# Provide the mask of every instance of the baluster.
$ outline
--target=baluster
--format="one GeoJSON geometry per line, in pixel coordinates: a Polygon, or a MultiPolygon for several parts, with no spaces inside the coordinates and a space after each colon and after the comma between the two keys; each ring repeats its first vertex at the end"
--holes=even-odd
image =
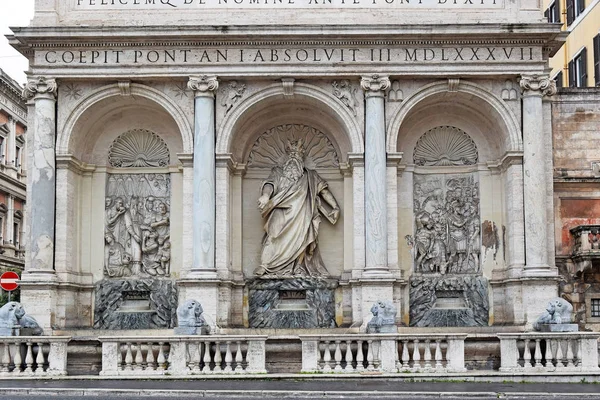
{"type": "Polygon", "coordinates": [[[432,358],[430,346],[430,340],[426,338],[425,342],[424,357],[424,368],[427,370],[433,369],[432,368],[431,362],[432,358]]]}
{"type": "Polygon", "coordinates": [[[194,342],[188,342],[184,345],[186,345],[186,352],[188,353],[189,361],[187,364],[187,368],[191,371],[196,371],[199,367],[200,360],[199,359],[199,353],[198,355],[199,350],[195,344],[194,342]]]}
{"type": "Polygon", "coordinates": [[[435,369],[439,371],[444,369],[443,368],[442,359],[443,359],[442,355],[441,344],[441,339],[436,339],[435,342],[436,342],[435,349],[435,369]]]}
{"type": "Polygon", "coordinates": [[[141,342],[136,343],[136,349],[135,362],[134,369],[137,370],[144,370],[145,368],[144,363],[143,365],[144,359],[142,349],[141,342]]]}
{"type": "Polygon", "coordinates": [[[335,364],[334,370],[337,371],[342,371],[341,363],[342,357],[340,345],[341,341],[336,339],[335,344],[335,350],[334,355],[336,366],[335,364]]]}
{"type": "Polygon", "coordinates": [[[357,347],[356,366],[356,371],[363,371],[364,369],[364,364],[363,345],[363,341],[358,339],[357,343],[357,347]]]}
{"type": "Polygon", "coordinates": [[[582,351],[581,347],[582,341],[577,339],[576,344],[577,345],[576,360],[575,364],[577,367],[581,367],[582,363],[582,351]]]}
{"type": "Polygon", "coordinates": [[[552,341],[548,339],[545,339],[545,342],[546,346],[544,358],[545,358],[545,368],[548,370],[553,370],[554,368],[553,359],[552,348],[551,343],[552,345],[552,341]]]}
{"type": "Polygon", "coordinates": [[[203,373],[207,373],[211,372],[210,363],[211,365],[211,356],[210,351],[211,347],[210,345],[210,341],[206,340],[208,341],[205,341],[204,350],[204,357],[203,362],[204,360],[204,366],[202,370],[203,373]]]}
{"type": "Polygon", "coordinates": [[[536,340],[535,338],[535,348],[534,353],[535,367],[537,368],[542,367],[541,361],[542,357],[541,349],[540,344],[541,339],[537,338],[536,340]]]}
{"type": "Polygon", "coordinates": [[[531,355],[529,346],[530,340],[531,339],[525,339],[525,345],[523,358],[524,360],[524,367],[526,368],[530,368],[532,367],[531,360],[531,355]]]}
{"type": "Polygon", "coordinates": [[[372,340],[368,340],[367,343],[368,343],[367,352],[367,370],[370,371],[376,370],[373,364],[374,358],[373,349],[373,345],[372,340]]]}
{"type": "Polygon", "coordinates": [[[36,363],[36,371],[35,369],[36,374],[42,374],[45,372],[44,368],[45,360],[43,348],[43,343],[40,342],[36,344],[38,345],[38,350],[35,361],[36,363]]]}
{"type": "Polygon", "coordinates": [[[220,345],[220,341],[215,341],[215,347],[214,364],[215,362],[214,372],[222,372],[222,365],[221,367],[222,359],[220,345]]]}
{"type": "Polygon", "coordinates": [[[153,346],[152,342],[148,342],[147,345],[148,348],[146,356],[146,363],[147,369],[152,371],[156,370],[156,365],[154,356],[153,351],[153,346]]]}
{"type": "Polygon", "coordinates": [[[406,339],[402,341],[402,369],[405,370],[409,370],[410,368],[409,362],[410,360],[408,345],[409,341],[406,339]]]}
{"type": "Polygon", "coordinates": [[[22,369],[22,359],[20,346],[21,342],[15,342],[15,353],[13,359],[15,367],[13,371],[13,373],[17,373],[17,374],[21,373],[22,369]]]}
{"type": "Polygon", "coordinates": [[[575,366],[573,361],[574,353],[572,347],[572,342],[570,339],[566,339],[567,347],[567,367],[572,368],[576,367],[575,366]]]}
{"type": "Polygon", "coordinates": [[[26,365],[24,372],[29,374],[33,374],[33,361],[34,361],[32,349],[32,343],[28,341],[27,343],[26,341],[26,348],[25,367],[26,365]]]}
{"type": "Polygon", "coordinates": [[[556,348],[557,346],[556,355],[556,368],[559,369],[564,368],[563,359],[563,355],[562,344],[560,340],[556,340],[556,348]]]}
{"type": "Polygon", "coordinates": [[[353,372],[355,369],[353,365],[353,356],[351,346],[352,341],[350,340],[346,340],[346,344],[345,355],[344,359],[346,364],[344,370],[344,371],[349,372],[353,372]]]}
{"type": "Polygon", "coordinates": [[[157,358],[157,361],[158,365],[157,370],[162,371],[166,370],[166,360],[163,345],[164,347],[164,342],[159,342],[158,344],[159,346],[159,350],[157,358]]]}
{"type": "Polygon", "coordinates": [[[414,339],[413,343],[414,347],[413,352],[413,371],[417,371],[421,369],[421,365],[420,361],[421,359],[419,345],[419,339],[414,339]]]}
{"type": "Polygon", "coordinates": [[[401,370],[400,353],[400,341],[396,340],[394,340],[395,354],[395,371],[393,372],[398,372],[401,370]]]}
{"type": "Polygon", "coordinates": [[[241,346],[241,341],[236,341],[236,351],[235,362],[236,366],[235,367],[235,371],[236,373],[240,373],[244,372],[244,370],[242,364],[243,360],[243,356],[241,346]]]}
{"type": "Polygon", "coordinates": [[[226,341],[226,345],[225,366],[224,372],[232,372],[233,370],[231,366],[233,360],[230,347],[231,341],[226,341]]]}
{"type": "Polygon", "coordinates": [[[1,363],[1,367],[0,372],[4,373],[8,373],[11,361],[10,350],[10,345],[7,341],[3,343],[4,351],[2,357],[1,363]]]}
{"type": "Polygon", "coordinates": [[[323,365],[323,371],[325,372],[329,372],[332,370],[331,365],[330,341],[325,341],[325,347],[323,357],[324,364],[323,365]]]}
{"type": "Polygon", "coordinates": [[[132,344],[130,343],[126,343],[126,350],[125,363],[124,370],[132,370],[133,368],[132,364],[133,362],[132,348],[132,344]]]}

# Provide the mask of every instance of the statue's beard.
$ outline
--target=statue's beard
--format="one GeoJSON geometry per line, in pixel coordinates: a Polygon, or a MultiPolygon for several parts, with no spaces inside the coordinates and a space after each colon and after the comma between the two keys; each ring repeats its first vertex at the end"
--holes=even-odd
{"type": "Polygon", "coordinates": [[[295,182],[303,175],[303,171],[304,167],[302,161],[292,157],[284,164],[283,171],[284,176],[288,179],[295,182]]]}

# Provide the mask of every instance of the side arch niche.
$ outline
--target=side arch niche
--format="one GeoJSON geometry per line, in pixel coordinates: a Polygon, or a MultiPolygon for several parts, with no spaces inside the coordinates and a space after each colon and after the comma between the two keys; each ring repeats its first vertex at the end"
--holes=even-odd
{"type": "Polygon", "coordinates": [[[65,325],[93,327],[97,329],[161,329],[173,327],[176,323],[177,289],[175,281],[182,271],[183,203],[183,175],[177,155],[191,150],[191,129],[188,119],[177,106],[158,90],[144,85],[130,84],[131,95],[123,95],[117,84],[102,87],[92,92],[79,103],[70,114],[59,118],[60,133],[57,140],[56,270],[67,281],[85,285],[80,291],[68,293],[71,298],[65,316],[65,325]]]}
{"type": "Polygon", "coordinates": [[[403,153],[398,180],[398,228],[400,264],[409,280],[405,295],[409,300],[407,315],[403,316],[413,326],[486,326],[493,323],[494,312],[489,281],[493,271],[507,269],[508,250],[503,231],[511,217],[507,211],[507,201],[515,201],[514,197],[507,197],[506,192],[513,190],[515,172],[506,170],[521,162],[522,143],[516,118],[505,104],[493,94],[473,82],[462,82],[449,93],[447,81],[426,84],[408,97],[391,117],[388,132],[388,151],[403,153]],[[506,163],[508,157],[514,164],[506,163]]]}

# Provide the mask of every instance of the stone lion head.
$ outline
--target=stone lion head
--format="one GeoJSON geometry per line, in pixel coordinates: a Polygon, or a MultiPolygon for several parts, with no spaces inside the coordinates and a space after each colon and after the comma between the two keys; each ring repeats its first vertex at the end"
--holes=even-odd
{"type": "Polygon", "coordinates": [[[19,320],[25,315],[25,311],[21,304],[17,302],[9,302],[0,308],[0,327],[11,328],[19,324],[19,320]]]}
{"type": "Polygon", "coordinates": [[[203,317],[202,318],[203,309],[199,302],[195,300],[188,300],[179,306],[177,310],[178,324],[181,327],[194,327],[203,326],[205,323],[203,317]]]}

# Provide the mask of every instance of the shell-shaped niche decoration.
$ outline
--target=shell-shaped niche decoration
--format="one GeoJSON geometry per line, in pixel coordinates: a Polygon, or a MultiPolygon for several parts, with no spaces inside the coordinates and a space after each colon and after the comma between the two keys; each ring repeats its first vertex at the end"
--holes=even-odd
{"type": "Polygon", "coordinates": [[[135,129],[126,132],[117,137],[112,144],[108,152],[109,166],[120,168],[133,167],[165,167],[169,165],[170,161],[169,149],[164,140],[157,134],[148,130],[140,129],[135,129]]]}
{"type": "Polygon", "coordinates": [[[475,143],[467,133],[458,128],[450,126],[439,126],[428,131],[420,137],[415,147],[414,154],[414,164],[421,166],[451,166],[472,165],[477,163],[478,159],[478,151],[475,143]]]}
{"type": "Polygon", "coordinates": [[[287,161],[288,157],[285,150],[288,142],[303,139],[305,151],[305,157],[304,161],[306,168],[310,169],[327,168],[335,168],[339,167],[339,160],[337,152],[331,141],[324,133],[317,129],[306,125],[298,124],[286,124],[274,127],[261,134],[256,141],[253,146],[249,156],[247,165],[250,167],[261,168],[271,168],[277,165],[282,165],[287,161]]]}

